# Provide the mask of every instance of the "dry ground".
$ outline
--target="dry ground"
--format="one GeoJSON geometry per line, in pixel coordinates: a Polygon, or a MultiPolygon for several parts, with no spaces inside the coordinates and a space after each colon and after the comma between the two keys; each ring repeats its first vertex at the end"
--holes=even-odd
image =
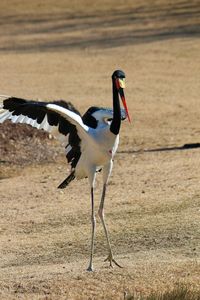
{"type": "MultiPolygon", "coordinates": [[[[178,284],[185,284],[199,292],[200,276],[199,260],[200,256],[200,170],[199,149],[181,149],[181,145],[200,142],[200,79],[200,1],[144,1],[63,1],[34,1],[30,6],[29,1],[2,1],[0,7],[0,93],[33,99],[66,99],[72,101],[82,113],[93,104],[111,106],[111,74],[114,69],[121,68],[126,72],[127,78],[126,96],[132,118],[132,124],[124,123],[121,133],[121,142],[110,181],[106,204],[106,217],[116,258],[125,267],[110,269],[104,259],[107,255],[105,240],[100,222],[97,227],[94,264],[95,273],[85,272],[88,263],[90,239],[90,205],[87,180],[73,182],[64,192],[55,188],[64,179],[68,170],[61,149],[56,142],[39,137],[16,140],[6,143],[5,127],[1,127],[1,174],[0,246],[1,259],[0,276],[0,299],[123,299],[124,291],[148,294],[152,291],[164,291],[178,284]],[[48,147],[48,155],[42,155],[48,147]],[[30,154],[32,145],[34,154],[30,154]]],[[[99,200],[101,187],[101,175],[98,176],[96,194],[96,208],[99,200]]]]}

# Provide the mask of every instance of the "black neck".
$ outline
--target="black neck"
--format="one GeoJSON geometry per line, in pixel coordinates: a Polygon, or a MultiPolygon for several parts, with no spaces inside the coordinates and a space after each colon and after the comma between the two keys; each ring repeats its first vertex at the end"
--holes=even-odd
{"type": "Polygon", "coordinates": [[[120,107],[119,96],[114,80],[113,81],[113,119],[110,127],[110,131],[114,134],[116,135],[119,134],[121,123],[121,111],[120,107]]]}

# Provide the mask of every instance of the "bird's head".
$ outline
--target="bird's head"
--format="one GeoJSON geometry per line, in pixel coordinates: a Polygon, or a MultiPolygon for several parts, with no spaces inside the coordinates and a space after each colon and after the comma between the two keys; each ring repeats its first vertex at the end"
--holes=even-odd
{"type": "Polygon", "coordinates": [[[121,70],[116,70],[112,75],[112,79],[113,83],[115,86],[121,98],[127,116],[130,123],[130,118],[126,101],[124,94],[125,82],[125,73],[121,70]]]}

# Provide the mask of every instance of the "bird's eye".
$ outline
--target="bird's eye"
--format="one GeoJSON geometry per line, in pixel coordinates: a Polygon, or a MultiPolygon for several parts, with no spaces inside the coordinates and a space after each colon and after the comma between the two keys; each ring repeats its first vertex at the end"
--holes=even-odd
{"type": "Polygon", "coordinates": [[[107,123],[112,121],[112,118],[104,118],[104,121],[107,123]]]}

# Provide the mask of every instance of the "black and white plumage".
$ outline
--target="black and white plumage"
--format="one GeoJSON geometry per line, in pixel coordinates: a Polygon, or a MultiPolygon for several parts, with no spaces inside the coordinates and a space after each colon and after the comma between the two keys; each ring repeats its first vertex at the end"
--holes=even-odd
{"type": "Polygon", "coordinates": [[[98,213],[101,219],[106,235],[108,247],[108,259],[111,266],[113,262],[118,266],[120,265],[114,260],[111,248],[107,230],[104,220],[104,212],[103,214],[105,195],[107,182],[112,169],[113,159],[117,149],[119,141],[119,132],[121,124],[121,120],[128,118],[130,121],[123,91],[124,85],[125,75],[123,71],[117,70],[112,74],[113,92],[113,109],[102,108],[98,107],[90,107],[82,117],[76,108],[69,102],[61,101],[45,102],[33,101],[7,96],[1,96],[2,102],[0,109],[0,124],[6,120],[10,120],[14,123],[25,123],[37,128],[49,132],[60,140],[65,146],[67,160],[71,167],[71,171],[69,175],[59,186],[59,188],[64,188],[75,178],[79,179],[88,177],[91,189],[92,213],[92,232],[91,253],[88,271],[93,271],[93,266],[94,233],[96,224],[94,210],[94,197],[93,192],[95,180],[96,172],[103,169],[103,190],[98,213]],[[120,108],[119,95],[121,97],[125,110],[120,108]]]}

